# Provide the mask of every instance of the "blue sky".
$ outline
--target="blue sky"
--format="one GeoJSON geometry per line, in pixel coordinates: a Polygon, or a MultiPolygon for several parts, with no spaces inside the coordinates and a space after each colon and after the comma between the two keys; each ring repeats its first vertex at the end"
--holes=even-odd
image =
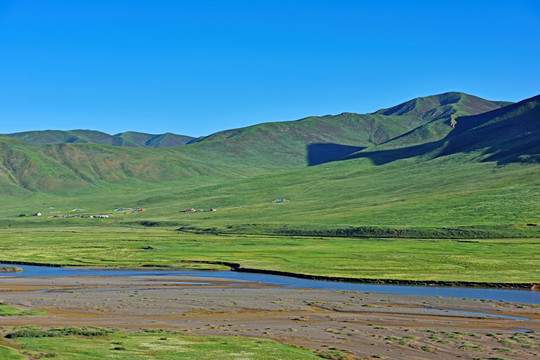
{"type": "Polygon", "coordinates": [[[130,130],[157,134],[167,132],[197,136],[263,122],[293,120],[308,116],[349,112],[368,113],[417,97],[452,91],[461,91],[488,99],[517,101],[540,94],[540,4],[538,0],[379,1],[341,0],[243,0],[0,0],[0,133],[50,129],[94,129],[112,134],[130,130]]]}

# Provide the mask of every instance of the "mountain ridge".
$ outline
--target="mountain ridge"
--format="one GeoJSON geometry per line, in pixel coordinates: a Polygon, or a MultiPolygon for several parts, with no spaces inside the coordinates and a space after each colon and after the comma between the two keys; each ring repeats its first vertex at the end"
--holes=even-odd
{"type": "Polygon", "coordinates": [[[180,146],[188,143],[194,140],[194,137],[170,133],[160,134],[150,134],[132,131],[128,131],[112,135],[99,131],[93,130],[77,129],[65,131],[57,130],[30,131],[7,134],[0,134],[0,135],[31,144],[38,144],[75,143],[90,143],[124,147],[143,147],[154,148],[180,146]]]}
{"type": "MultiPolygon", "coordinates": [[[[418,98],[402,104],[370,114],[343,113],[329,116],[313,116],[293,121],[258,124],[244,128],[227,130],[196,139],[187,136],[183,145],[175,146],[175,134],[154,135],[135,132],[125,132],[112,136],[101,132],[88,130],[48,131],[40,133],[39,141],[52,142],[45,144],[28,144],[13,136],[0,136],[0,191],[14,194],[43,191],[56,192],[71,188],[97,188],[114,184],[138,182],[153,183],[163,181],[186,181],[204,176],[219,179],[243,178],[308,167],[341,160],[372,156],[375,166],[406,157],[423,156],[452,133],[463,130],[466,118],[469,123],[478,117],[496,111],[502,117],[514,106],[503,102],[493,102],[461,93],[446,93],[426,98],[418,98]],[[478,114],[487,108],[493,110],[478,114]],[[414,142],[409,139],[415,133],[414,142]],[[91,141],[107,142],[97,144],[91,141]]],[[[30,137],[37,132],[20,133],[30,137]]],[[[534,133],[527,140],[535,139],[538,134],[534,133]]],[[[536,159],[534,150],[529,161],[536,159]]]]}
{"type": "MultiPolygon", "coordinates": [[[[364,117],[367,121],[371,121],[375,129],[370,129],[371,135],[368,141],[372,146],[391,140],[392,132],[388,133],[376,127],[373,123],[380,119],[376,115],[410,117],[411,124],[415,125],[414,118],[420,126],[454,113],[472,115],[488,111],[511,104],[511,102],[486,100],[475,96],[459,92],[448,92],[441,94],[415,98],[389,108],[381,109],[372,113],[362,114],[350,112],[346,112],[336,115],[310,116],[296,120],[277,122],[261,123],[242,128],[225,130],[197,138],[186,135],[180,135],[168,132],[163,134],[151,134],[133,131],[127,131],[112,135],[96,130],[87,130],[79,129],[63,131],[59,130],[27,131],[0,135],[32,144],[79,143],[92,143],[125,147],[145,147],[154,148],[179,146],[199,142],[229,139],[240,136],[252,129],[259,129],[265,126],[304,123],[334,119],[348,121],[355,117],[364,117]],[[455,107],[458,103],[463,109],[455,107]]],[[[354,136],[353,141],[359,140],[354,136]]]]}
{"type": "MultiPolygon", "coordinates": [[[[360,158],[370,158],[377,164],[383,164],[401,159],[424,155],[428,158],[439,157],[459,153],[482,152],[478,155],[484,161],[496,161],[500,164],[506,164],[510,162],[540,162],[540,95],[538,95],[509,105],[480,114],[456,117],[451,131],[439,139],[424,142],[419,144],[413,143],[406,146],[396,147],[389,147],[387,143],[373,149],[363,150],[348,156],[347,159],[360,158]]],[[[402,136],[414,136],[414,131],[402,136]]]]}

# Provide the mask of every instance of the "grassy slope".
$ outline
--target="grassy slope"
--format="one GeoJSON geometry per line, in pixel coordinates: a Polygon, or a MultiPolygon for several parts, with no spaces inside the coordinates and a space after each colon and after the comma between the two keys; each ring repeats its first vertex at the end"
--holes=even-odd
{"type": "MultiPolygon", "coordinates": [[[[471,116],[452,117],[454,121],[454,130],[446,132],[435,132],[422,137],[423,133],[429,129],[422,127],[380,146],[374,147],[349,155],[348,158],[368,158],[377,164],[383,164],[401,159],[417,157],[428,159],[438,156],[453,154],[475,154],[476,158],[472,161],[497,161],[501,164],[512,162],[538,162],[540,150],[539,142],[540,132],[540,124],[538,120],[540,113],[540,95],[502,108],[471,116]],[[423,139],[420,143],[416,143],[419,137],[423,139]]],[[[429,124],[435,127],[441,125],[436,121],[429,124]]]]}
{"type": "Polygon", "coordinates": [[[390,109],[381,110],[373,114],[364,114],[344,113],[336,116],[310,117],[296,121],[261,124],[245,128],[220,132],[197,140],[203,146],[198,148],[217,152],[234,154],[239,151],[238,156],[244,160],[258,157],[262,163],[285,167],[292,165],[302,166],[306,164],[311,165],[333,160],[338,160],[360,149],[354,149],[354,147],[367,148],[387,142],[434,123],[429,135],[425,132],[415,140],[424,142],[434,139],[440,139],[452,129],[450,125],[450,116],[475,114],[499,108],[501,104],[461,93],[448,93],[440,95],[415,99],[390,109]],[[334,158],[327,156],[323,159],[317,159],[322,153],[326,153],[335,151],[334,158]]]}
{"type": "MultiPolygon", "coordinates": [[[[43,262],[100,263],[91,256],[99,254],[109,264],[126,264],[130,257],[120,249],[109,253],[122,255],[110,258],[91,247],[103,239],[134,238],[133,246],[142,246],[140,234],[129,227],[126,234],[117,233],[116,226],[136,227],[153,225],[170,229],[183,228],[207,234],[174,234],[184,241],[200,239],[202,245],[190,252],[179,243],[181,253],[173,245],[163,247],[163,253],[151,252],[143,256],[136,251],[132,256],[135,262],[146,261],[156,264],[171,264],[172,254],[183,260],[237,261],[251,267],[325,275],[351,277],[384,277],[481,281],[536,281],[539,265],[533,262],[521,270],[508,268],[502,275],[497,269],[527,262],[538,252],[538,230],[540,222],[537,200],[540,193],[540,165],[533,159],[538,153],[537,115],[538,103],[533,99],[493,112],[459,120],[455,131],[426,151],[407,156],[408,149],[386,150],[385,162],[379,162],[374,152],[364,151],[365,157],[338,162],[331,162],[306,168],[293,161],[281,167],[279,156],[246,145],[245,140],[257,138],[259,131],[286,129],[290,124],[271,124],[250,128],[225,140],[208,139],[186,147],[156,150],[123,148],[118,150],[96,145],[50,145],[35,151],[12,140],[2,141],[9,155],[2,163],[8,176],[18,170],[31,185],[32,176],[63,178],[63,169],[54,168],[55,159],[68,156],[64,163],[75,164],[73,177],[87,176],[89,180],[84,186],[59,192],[28,192],[23,196],[5,196],[0,211],[0,226],[9,227],[2,238],[10,239],[3,248],[4,260],[39,259],[43,262]],[[359,235],[341,231],[353,227],[384,227],[394,231],[396,236],[445,238],[490,237],[515,237],[503,247],[488,241],[460,249],[460,242],[425,241],[412,239],[361,242],[349,239],[323,240],[324,247],[314,243],[316,236],[359,235]],[[66,238],[66,244],[73,244],[80,231],[96,235],[64,259],[58,251],[48,257],[30,240],[27,246],[13,246],[26,227],[30,232],[38,229],[47,235],[36,237],[51,245],[65,226],[78,234],[66,238]],[[47,216],[67,214],[76,207],[86,209],[85,214],[110,213],[114,216],[107,220],[35,218],[16,218],[17,213],[41,211],[47,216]],[[210,246],[217,238],[212,233],[251,234],[245,246],[253,251],[243,251],[238,241],[223,242],[223,247],[210,246]],[[431,262],[432,256],[451,259],[449,251],[465,264],[459,272],[451,263],[448,267],[431,262]],[[494,161],[493,155],[502,154],[498,147],[510,145],[521,151],[517,157],[494,161]],[[112,209],[121,206],[146,208],[146,213],[132,215],[112,213],[112,209]],[[218,208],[217,212],[182,213],[187,206],[201,209],[218,208]],[[31,165],[35,156],[44,156],[43,166],[33,173],[31,165]],[[303,234],[308,238],[268,238],[268,234],[280,235],[303,234]],[[292,201],[287,204],[272,204],[272,199],[285,197],[292,201]],[[147,169],[130,176],[125,167],[147,169]],[[515,131],[521,131],[524,125],[531,134],[516,137],[515,131]],[[500,256],[510,251],[512,243],[516,245],[514,256],[500,256]],[[360,266],[370,259],[371,273],[360,266]],[[479,256],[484,256],[486,264],[474,265],[479,256]],[[404,258],[421,259],[425,260],[404,263],[404,258]],[[291,242],[282,248],[275,245],[282,241],[291,242]],[[421,229],[415,233],[401,231],[410,228],[421,229]],[[200,168],[193,168],[193,164],[202,159],[200,168]],[[187,176],[172,176],[183,170],[187,176]],[[381,254],[387,254],[386,260],[381,262],[381,254]],[[377,248],[377,244],[388,244],[383,248],[377,248]],[[253,165],[263,163],[266,169],[253,165]],[[365,254],[366,258],[350,257],[365,254]],[[510,126],[512,132],[502,131],[510,126]]],[[[300,120],[295,126],[318,127],[329,118],[300,120]]],[[[159,229],[151,229],[153,236],[168,239],[159,229]]],[[[351,123],[358,125],[355,115],[351,123]]]]}
{"type": "Polygon", "coordinates": [[[116,181],[115,186],[100,181],[101,191],[82,189],[72,195],[78,199],[78,204],[73,203],[71,196],[57,197],[40,193],[25,199],[18,197],[5,202],[4,215],[13,214],[18,205],[25,213],[31,204],[38,211],[33,198],[45,200],[59,211],[77,207],[88,208],[102,212],[125,203],[150,208],[154,220],[184,225],[177,212],[188,207],[220,209],[217,213],[192,215],[189,222],[197,226],[223,226],[247,223],[337,226],[437,227],[483,225],[487,226],[538,223],[538,207],[534,200],[538,195],[540,183],[538,163],[529,160],[538,154],[540,130],[537,118],[540,106],[534,98],[505,108],[460,121],[452,134],[429,148],[431,161],[416,157],[407,158],[407,149],[359,153],[366,157],[347,161],[326,163],[318,166],[288,171],[261,171],[258,176],[246,176],[249,171],[257,170],[246,155],[245,164],[218,168],[223,158],[213,158],[201,168],[192,168],[190,156],[206,156],[202,143],[196,144],[202,148],[186,147],[160,151],[139,164],[129,164],[125,159],[143,149],[118,149],[110,156],[110,148],[86,145],[97,151],[91,156],[81,149],[82,145],[57,145],[47,147],[43,153],[54,158],[70,155],[69,162],[79,164],[73,171],[92,180],[116,181]],[[495,156],[501,156],[500,148],[514,146],[523,153],[515,152],[518,161],[526,155],[528,161],[511,163],[504,166],[490,160],[495,156]],[[123,182],[129,178],[126,166],[145,168],[134,172],[139,175],[139,181],[123,182]],[[289,198],[292,202],[283,206],[270,203],[274,198],[289,198]],[[112,162],[106,177],[99,170],[106,161],[112,162]],[[196,149],[182,152],[186,162],[177,161],[178,149],[196,149]],[[377,166],[378,156],[386,156],[389,161],[377,166]],[[211,176],[218,170],[229,177],[211,176]],[[175,171],[187,174],[180,179],[174,176],[175,171]],[[206,172],[208,181],[195,175],[206,172]],[[172,168],[169,163],[173,157],[177,160],[172,168]],[[526,129],[530,134],[520,135],[526,129]],[[157,179],[162,182],[148,182],[157,179]]]}
{"type": "MultiPolygon", "coordinates": [[[[236,169],[240,173],[261,173],[256,169],[290,169],[303,167],[340,159],[361,149],[386,142],[424,125],[438,121],[439,130],[433,132],[440,135],[451,129],[447,123],[450,115],[456,113],[471,114],[499,107],[499,104],[460,93],[447,93],[439,96],[417,99],[394,108],[374,114],[363,115],[346,113],[335,116],[313,117],[291,122],[261,124],[246,128],[220,132],[198,140],[194,143],[168,152],[164,148],[162,153],[149,151],[129,153],[117,148],[107,150],[112,156],[104,157],[100,148],[78,143],[95,143],[125,146],[161,147],[184,144],[193,139],[172,134],[154,135],[132,132],[128,132],[112,136],[99,132],[89,130],[30,132],[7,135],[20,140],[36,144],[46,144],[63,142],[74,143],[69,147],[63,147],[59,144],[49,146],[42,150],[38,147],[27,147],[27,151],[43,152],[50,157],[46,161],[55,161],[72,170],[66,175],[57,172],[58,178],[71,177],[73,172],[85,182],[126,180],[125,176],[116,171],[109,179],[104,174],[110,172],[111,157],[118,157],[123,164],[142,163],[143,167],[131,166],[126,172],[129,177],[157,180],[157,176],[153,177],[143,173],[154,159],[175,155],[181,160],[192,162],[193,166],[202,167],[206,164],[221,169],[236,169]],[[78,154],[77,159],[69,158],[72,152],[88,153],[87,157],[95,157],[101,161],[86,160],[83,165],[76,160],[85,156],[78,154]],[[63,157],[62,151],[69,152],[63,157]],[[88,170],[89,164],[94,171],[88,170]]],[[[172,171],[164,179],[183,177],[182,172],[172,171]]],[[[39,181],[32,179],[29,183],[38,181],[35,187],[22,184],[22,188],[41,189],[39,181]]],[[[52,190],[57,191],[66,185],[60,180],[60,185],[52,190]]],[[[149,166],[149,171],[162,175],[162,171],[154,172],[154,166],[149,166]]],[[[170,157],[166,160],[174,164],[175,159],[170,157]]],[[[24,181],[13,174],[18,182],[24,181]]],[[[40,153],[32,158],[39,158],[40,153]]]]}
{"type": "MultiPolygon", "coordinates": [[[[143,207],[148,210],[144,217],[173,226],[222,227],[239,224],[287,224],[301,226],[330,226],[449,227],[480,225],[489,226],[540,223],[536,199],[540,191],[539,165],[535,164],[510,164],[501,167],[492,162],[471,162],[459,154],[419,163],[411,159],[375,167],[366,158],[255,177],[216,182],[209,176],[206,185],[200,177],[194,177],[181,182],[173,181],[156,184],[137,182],[130,186],[121,183],[113,187],[105,187],[100,191],[85,189],[75,190],[60,197],[53,194],[38,193],[33,195],[4,198],[0,215],[6,223],[15,224],[34,220],[15,218],[20,213],[42,212],[46,215],[67,214],[74,208],[83,208],[89,213],[107,213],[117,207],[143,207]],[[189,207],[204,209],[217,208],[218,212],[208,212],[185,215],[179,211],[189,207]],[[292,201],[288,204],[272,204],[275,198],[286,198],[292,201]]],[[[42,221],[58,224],[58,220],[38,219],[42,221]]]]}
{"type": "Polygon", "coordinates": [[[467,152],[482,151],[485,156],[485,161],[496,161],[500,164],[505,164],[511,162],[540,162],[540,95],[500,109],[478,115],[458,118],[455,130],[447,137],[440,155],[452,154],[460,152],[467,152]]]}
{"type": "MultiPolygon", "coordinates": [[[[65,195],[69,190],[76,189],[99,191],[103,188],[117,189],[123,185],[127,186],[152,187],[152,183],[165,182],[172,180],[189,182],[191,177],[197,177],[201,183],[206,183],[210,177],[214,182],[229,177],[242,175],[242,173],[221,163],[215,163],[211,161],[194,161],[185,157],[175,148],[157,149],[123,148],[92,144],[71,144],[31,145],[0,137],[0,192],[9,195],[20,195],[30,192],[48,192],[65,195]]],[[[253,172],[257,174],[257,168],[252,168],[253,172]]]]}
{"type": "Polygon", "coordinates": [[[390,149],[427,143],[427,142],[440,140],[446,136],[453,130],[452,119],[457,119],[463,116],[468,116],[480,114],[501,108],[511,104],[507,102],[496,102],[490,101],[462,93],[452,92],[444,94],[415,99],[404,103],[389,109],[378,110],[377,114],[409,116],[417,116],[425,119],[423,124],[408,132],[397,137],[377,148],[380,149],[390,149]]]}

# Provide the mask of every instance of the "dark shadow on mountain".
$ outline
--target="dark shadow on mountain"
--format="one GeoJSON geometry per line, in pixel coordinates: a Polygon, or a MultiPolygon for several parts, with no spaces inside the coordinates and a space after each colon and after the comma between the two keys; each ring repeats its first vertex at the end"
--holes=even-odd
{"type": "Polygon", "coordinates": [[[433,151],[440,147],[444,143],[443,139],[439,141],[418,145],[394,149],[374,151],[359,152],[343,158],[343,160],[363,158],[368,158],[376,165],[382,165],[399,160],[424,155],[433,151]]]}
{"type": "Polygon", "coordinates": [[[381,165],[403,159],[423,156],[427,159],[461,153],[468,154],[476,154],[478,161],[486,162],[496,162],[501,165],[518,162],[523,163],[540,163],[540,95],[505,107],[481,114],[457,118],[457,125],[447,136],[440,140],[418,145],[386,150],[362,151],[349,155],[344,159],[369,158],[375,165],[381,165]]]}
{"type": "Polygon", "coordinates": [[[312,166],[334,161],[340,160],[350,155],[365,149],[365,147],[360,147],[347,145],[343,145],[331,143],[314,143],[307,145],[307,158],[308,166],[312,166]]]}
{"type": "Polygon", "coordinates": [[[517,121],[515,122],[503,122],[491,124],[448,138],[438,155],[439,156],[449,155],[461,152],[468,153],[477,151],[483,154],[482,162],[497,162],[498,165],[504,165],[517,162],[524,163],[540,163],[540,127],[529,124],[525,121],[517,121]]]}
{"type": "Polygon", "coordinates": [[[536,132],[523,131],[519,129],[505,128],[493,129],[499,126],[489,126],[482,129],[476,129],[460,134],[451,134],[440,140],[424,144],[394,149],[374,151],[363,151],[347,156],[342,160],[362,158],[368,158],[376,165],[383,165],[395,161],[410,158],[423,156],[428,159],[460,153],[472,153],[477,152],[483,162],[497,162],[498,166],[517,162],[526,163],[540,163],[540,140],[536,132]]]}

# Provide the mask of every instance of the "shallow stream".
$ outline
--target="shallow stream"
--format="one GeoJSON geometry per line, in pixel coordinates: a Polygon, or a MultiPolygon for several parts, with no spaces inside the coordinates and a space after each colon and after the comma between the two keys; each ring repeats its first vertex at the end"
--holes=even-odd
{"type": "MultiPolygon", "coordinates": [[[[444,297],[465,298],[483,300],[502,301],[535,304],[540,304],[540,291],[521,290],[455,287],[424,286],[386,285],[312,280],[291,277],[253,273],[229,271],[180,271],[158,270],[118,270],[75,268],[69,268],[23,265],[13,265],[24,269],[18,273],[0,273],[0,277],[44,277],[77,276],[146,276],[162,277],[181,276],[204,278],[216,278],[243,281],[252,281],[287,288],[306,288],[332,290],[341,290],[408,295],[437,296],[444,297]]],[[[9,266],[14,264],[0,264],[9,266]]]]}

